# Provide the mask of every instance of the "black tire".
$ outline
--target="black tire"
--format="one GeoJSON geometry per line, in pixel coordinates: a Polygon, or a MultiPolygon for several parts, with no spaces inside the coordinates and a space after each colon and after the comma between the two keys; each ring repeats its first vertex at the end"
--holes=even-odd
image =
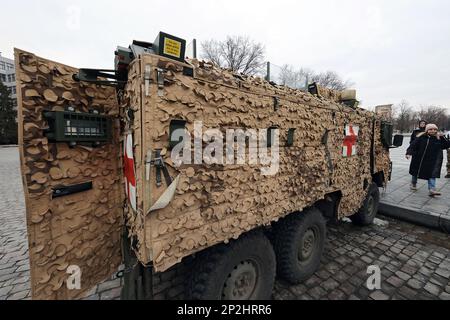
{"type": "Polygon", "coordinates": [[[372,183],[369,188],[369,190],[365,200],[364,201],[363,205],[356,214],[350,217],[350,218],[355,225],[362,226],[372,225],[378,211],[379,204],[380,198],[380,194],[378,186],[376,184],[372,183]]]}
{"type": "Polygon", "coordinates": [[[316,208],[312,208],[300,213],[293,214],[278,222],[274,227],[274,245],[277,261],[277,272],[280,277],[293,284],[298,284],[303,282],[309,278],[316,272],[319,267],[323,252],[326,236],[326,223],[320,211],[316,208]]]}
{"type": "Polygon", "coordinates": [[[262,232],[253,232],[227,244],[222,244],[207,250],[199,254],[195,260],[194,265],[190,279],[188,283],[188,298],[194,300],[268,300],[271,298],[276,274],[276,266],[275,255],[270,241],[266,238],[262,232]]]}

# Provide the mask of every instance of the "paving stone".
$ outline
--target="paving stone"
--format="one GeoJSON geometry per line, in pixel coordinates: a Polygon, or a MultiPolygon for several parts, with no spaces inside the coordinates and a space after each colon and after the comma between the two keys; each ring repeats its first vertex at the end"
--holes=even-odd
{"type": "Polygon", "coordinates": [[[341,283],[343,283],[349,279],[351,277],[348,274],[343,271],[341,271],[337,273],[332,277],[338,282],[341,283]]]}
{"type": "Polygon", "coordinates": [[[322,270],[316,273],[316,275],[322,279],[325,280],[332,276],[331,275],[328,271],[324,270],[322,270]]]}
{"type": "Polygon", "coordinates": [[[429,279],[429,281],[428,282],[436,285],[440,287],[442,287],[446,284],[448,283],[448,279],[445,279],[435,274],[429,279]]]}
{"type": "Polygon", "coordinates": [[[26,291],[17,292],[13,294],[8,296],[7,300],[22,300],[28,296],[29,292],[28,290],[26,291]]]}
{"type": "Polygon", "coordinates": [[[9,294],[13,294],[19,292],[30,290],[30,284],[28,283],[21,283],[23,284],[14,285],[12,290],[11,290],[9,294]]]}
{"type": "Polygon", "coordinates": [[[308,294],[312,297],[317,300],[326,295],[327,292],[322,288],[319,286],[312,288],[309,291],[308,289],[308,294]]]}
{"type": "Polygon", "coordinates": [[[400,270],[405,273],[411,276],[415,274],[418,270],[418,268],[414,267],[411,266],[406,264],[406,265],[403,266],[400,270]]]}
{"type": "Polygon", "coordinates": [[[385,269],[390,271],[394,273],[397,271],[398,271],[398,267],[395,266],[391,264],[389,264],[385,266],[385,269]]]}
{"type": "Polygon", "coordinates": [[[445,269],[439,268],[435,271],[436,274],[445,278],[450,279],[450,271],[445,269]]]}
{"type": "Polygon", "coordinates": [[[357,295],[360,299],[364,300],[368,300],[367,299],[369,296],[371,292],[366,288],[360,288],[357,293],[357,295]]]}
{"type": "Polygon", "coordinates": [[[28,271],[30,270],[30,266],[28,265],[21,265],[23,266],[19,266],[16,271],[17,272],[28,271]]]}
{"type": "Polygon", "coordinates": [[[348,282],[345,282],[339,286],[339,289],[343,291],[347,296],[349,296],[355,292],[356,289],[357,288],[348,282]]]}
{"type": "Polygon", "coordinates": [[[116,288],[106,291],[100,293],[100,299],[103,300],[112,300],[116,298],[120,297],[121,292],[121,288],[119,287],[120,288],[116,288]]]}
{"type": "Polygon", "coordinates": [[[377,290],[370,294],[369,297],[374,300],[389,300],[389,296],[385,294],[381,291],[377,290]]]}
{"type": "Polygon", "coordinates": [[[449,301],[450,299],[450,294],[446,292],[443,292],[439,297],[440,300],[444,300],[449,301]]]}
{"type": "Polygon", "coordinates": [[[340,290],[335,290],[328,294],[328,299],[331,300],[344,300],[346,296],[345,293],[340,290]]]}
{"type": "MultiPolygon", "coordinates": [[[[292,285],[294,286],[290,286],[289,289],[295,296],[300,296],[306,293],[307,291],[307,287],[304,285],[292,285]]],[[[183,288],[184,290],[183,286],[180,286],[182,291],[183,288]]]]}
{"type": "Polygon", "coordinates": [[[319,276],[314,275],[304,282],[304,284],[308,287],[315,287],[319,285],[323,280],[318,277],[319,276]]]}
{"type": "Polygon", "coordinates": [[[347,265],[347,266],[343,268],[343,272],[344,271],[348,274],[353,276],[354,274],[358,272],[358,268],[352,265],[347,265]]]}
{"type": "Polygon", "coordinates": [[[416,279],[411,279],[407,281],[407,285],[411,288],[417,290],[419,290],[423,288],[425,284],[425,283],[422,282],[416,279]]]}
{"type": "Polygon", "coordinates": [[[339,287],[339,283],[333,279],[331,278],[321,284],[322,288],[323,288],[328,292],[329,292],[339,287]]]}
{"type": "Polygon", "coordinates": [[[424,290],[435,296],[438,296],[441,290],[440,289],[438,286],[431,283],[427,283],[424,288],[424,290]]]}
{"type": "Polygon", "coordinates": [[[386,282],[397,288],[401,287],[405,282],[406,281],[396,276],[392,276],[386,280],[386,282]]]}
{"type": "Polygon", "coordinates": [[[402,286],[398,291],[398,295],[399,294],[409,300],[414,300],[417,294],[418,293],[414,290],[406,286],[402,286]]]}
{"type": "Polygon", "coordinates": [[[6,286],[4,287],[0,287],[0,296],[5,296],[10,293],[13,288],[13,286],[6,286]]]}
{"type": "Polygon", "coordinates": [[[286,289],[282,290],[276,291],[275,290],[274,295],[275,300],[295,300],[296,297],[288,290],[286,289]]]}
{"type": "Polygon", "coordinates": [[[352,276],[349,280],[350,283],[355,286],[358,287],[364,284],[365,284],[366,281],[356,276],[352,276]]]}
{"type": "Polygon", "coordinates": [[[412,277],[406,273],[402,271],[397,271],[395,274],[396,276],[405,281],[410,279],[412,277]]]}

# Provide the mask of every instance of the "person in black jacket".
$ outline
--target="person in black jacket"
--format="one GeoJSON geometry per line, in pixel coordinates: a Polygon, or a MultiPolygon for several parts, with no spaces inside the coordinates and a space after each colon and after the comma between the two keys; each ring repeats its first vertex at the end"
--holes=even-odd
{"type": "Polygon", "coordinates": [[[436,191],[436,178],[433,178],[433,172],[435,169],[438,157],[441,150],[450,149],[450,141],[446,139],[443,135],[438,135],[438,127],[433,124],[428,124],[424,130],[426,131],[418,135],[411,144],[407,151],[406,155],[407,159],[412,159],[410,167],[410,173],[412,176],[411,190],[417,190],[417,183],[418,179],[428,180],[429,194],[431,197],[442,195],[436,191]]]}
{"type": "Polygon", "coordinates": [[[414,130],[411,136],[410,143],[410,144],[415,140],[418,135],[426,131],[425,130],[425,129],[428,123],[424,120],[420,120],[419,124],[419,128],[414,130]]]}
{"type": "MultiPolygon", "coordinates": [[[[447,149],[447,166],[446,164],[447,171],[447,175],[444,177],[448,179],[450,178],[450,149],[447,149]]],[[[450,131],[447,131],[447,132],[445,136],[446,139],[449,140],[450,140],[450,131]]]]}

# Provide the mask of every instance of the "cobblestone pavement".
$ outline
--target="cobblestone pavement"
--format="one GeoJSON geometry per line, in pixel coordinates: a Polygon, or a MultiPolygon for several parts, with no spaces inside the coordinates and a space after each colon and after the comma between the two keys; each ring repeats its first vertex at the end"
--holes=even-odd
{"type": "MultiPolygon", "coordinates": [[[[330,300],[353,299],[365,300],[370,299],[380,300],[385,299],[435,299],[450,300],[450,235],[390,219],[384,218],[368,228],[358,228],[347,222],[328,226],[328,240],[320,269],[314,276],[301,285],[293,286],[279,280],[275,284],[273,299],[326,299],[330,300]],[[369,291],[365,285],[369,275],[366,268],[375,264],[381,268],[381,290],[369,291]]],[[[19,170],[18,148],[0,148],[0,300],[9,299],[30,299],[29,269],[23,194],[19,170]]],[[[113,279],[98,286],[91,291],[88,299],[116,299],[120,296],[121,283],[120,279],[113,279]]]]}

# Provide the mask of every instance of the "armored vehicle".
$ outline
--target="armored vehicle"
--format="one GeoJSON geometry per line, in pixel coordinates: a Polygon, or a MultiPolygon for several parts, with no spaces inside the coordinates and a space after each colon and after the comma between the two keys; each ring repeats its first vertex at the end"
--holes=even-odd
{"type": "Polygon", "coordinates": [[[276,275],[293,283],[303,282],[317,270],[324,247],[327,220],[337,220],[347,217],[360,226],[373,223],[379,200],[379,189],[388,183],[391,169],[388,148],[401,145],[401,137],[392,138],[392,126],[373,113],[358,107],[355,91],[333,91],[312,83],[305,91],[293,89],[256,77],[250,77],[219,68],[208,62],[185,58],[186,41],[161,32],[154,43],[135,41],[127,48],[119,47],[115,53],[115,70],[78,69],[45,59],[19,49],[15,50],[19,112],[20,157],[26,202],[33,299],[75,299],[83,297],[95,285],[117,273],[124,278],[122,299],[270,299],[276,275]]]}

